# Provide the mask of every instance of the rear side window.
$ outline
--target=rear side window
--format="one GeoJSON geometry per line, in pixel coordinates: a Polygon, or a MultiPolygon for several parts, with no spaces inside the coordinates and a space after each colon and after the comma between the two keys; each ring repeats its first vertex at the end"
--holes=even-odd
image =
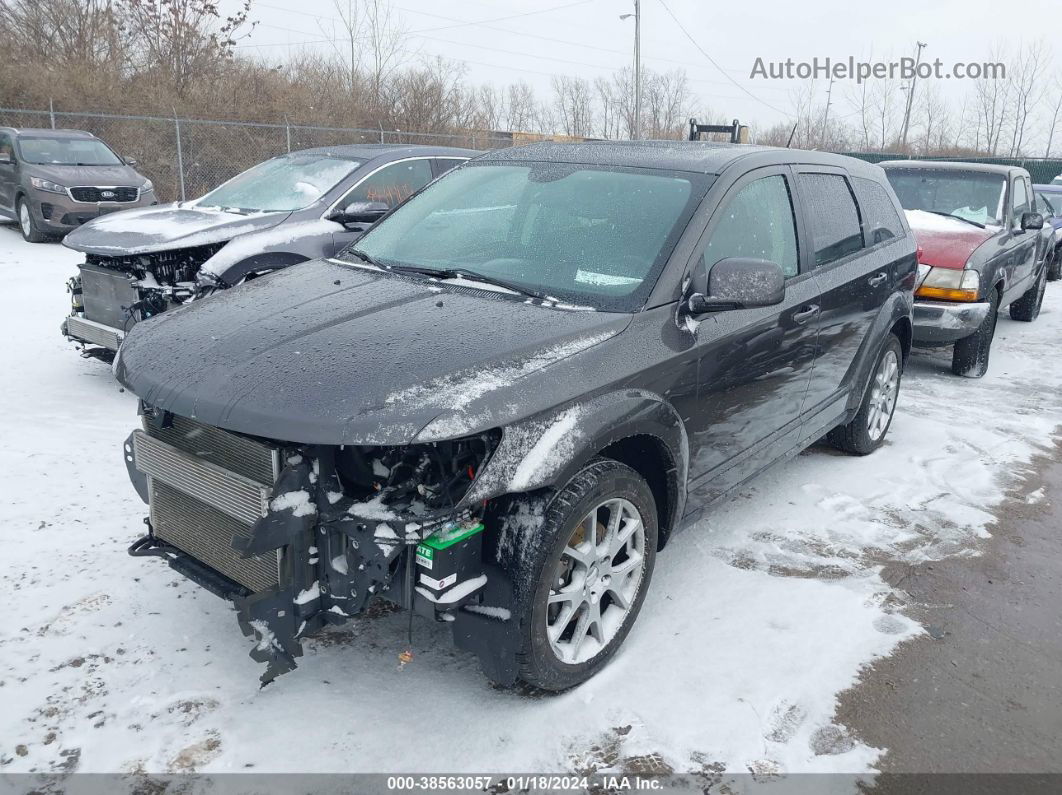
{"type": "Polygon", "coordinates": [[[433,179],[429,159],[417,159],[408,161],[394,163],[384,167],[365,179],[346,196],[339,204],[343,207],[355,202],[378,202],[386,204],[389,208],[399,204],[433,179]]]}
{"type": "Polygon", "coordinates": [[[816,267],[822,266],[854,253],[864,247],[858,211],[847,181],[843,176],[831,174],[799,174],[807,219],[811,232],[816,267]]]}
{"type": "Polygon", "coordinates": [[[862,211],[866,232],[868,247],[904,235],[903,226],[891,197],[882,185],[871,179],[853,177],[853,183],[862,211]]]}

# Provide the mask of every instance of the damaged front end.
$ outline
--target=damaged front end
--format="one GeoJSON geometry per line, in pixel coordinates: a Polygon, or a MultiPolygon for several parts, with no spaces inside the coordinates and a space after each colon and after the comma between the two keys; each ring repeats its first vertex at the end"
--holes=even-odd
{"type": "Polygon", "coordinates": [[[162,556],[178,571],[235,604],[243,633],[256,639],[251,658],[267,664],[263,685],[294,667],[302,652],[301,639],[330,624],[340,624],[363,610],[378,596],[439,620],[453,621],[456,609],[478,600],[487,580],[482,559],[484,502],[468,505],[465,500],[477,476],[496,449],[502,434],[494,430],[455,440],[395,447],[295,445],[233,433],[142,405],[143,426],[126,440],[125,455],[132,481],[149,506],[148,533],[131,546],[129,554],[162,556]]]}
{"type": "Polygon", "coordinates": [[[84,263],[79,266],[79,275],[70,279],[66,285],[71,296],[71,313],[63,322],[61,328],[63,335],[82,344],[86,355],[108,358],[117,351],[128,331],[134,324],[201,296],[205,289],[198,277],[201,266],[221,249],[221,243],[144,254],[111,256],[88,254],[84,263]]]}

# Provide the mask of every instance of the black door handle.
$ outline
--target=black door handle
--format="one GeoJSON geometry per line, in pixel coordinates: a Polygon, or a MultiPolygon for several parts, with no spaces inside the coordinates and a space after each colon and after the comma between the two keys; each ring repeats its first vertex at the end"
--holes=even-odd
{"type": "Polygon", "coordinates": [[[798,324],[804,324],[819,313],[819,305],[810,305],[793,314],[793,321],[798,324]]]}
{"type": "Polygon", "coordinates": [[[872,287],[878,287],[886,281],[887,277],[886,273],[879,273],[868,280],[869,285],[872,287]]]}

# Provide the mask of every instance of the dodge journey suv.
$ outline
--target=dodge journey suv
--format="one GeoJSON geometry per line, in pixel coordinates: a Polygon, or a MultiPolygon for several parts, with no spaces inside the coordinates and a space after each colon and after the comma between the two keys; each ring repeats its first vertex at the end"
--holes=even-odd
{"type": "Polygon", "coordinates": [[[87,132],[74,130],[0,128],[0,215],[17,221],[24,239],[30,242],[43,242],[53,236],[59,237],[89,220],[107,213],[156,203],[152,182],[133,169],[133,163],[120,158],[104,142],[87,132]]]}
{"type": "Polygon", "coordinates": [[[631,630],[650,585],[656,556],[675,530],[694,521],[708,505],[773,463],[824,437],[857,456],[874,452],[888,433],[909,345],[917,247],[881,168],[827,153],[694,143],[538,144],[493,152],[461,165],[395,209],[342,254],[290,267],[134,327],[114,360],[118,380],[141,399],[142,426],[127,439],[124,452],[132,482],[150,508],[147,533],[129,548],[133,555],[156,555],[202,586],[234,602],[243,631],[255,638],[251,656],[268,665],[263,682],[294,667],[302,637],[358,614],[377,596],[450,626],[457,646],[475,652],[489,678],[506,684],[520,679],[554,691],[581,683],[606,664],[631,630]]]}

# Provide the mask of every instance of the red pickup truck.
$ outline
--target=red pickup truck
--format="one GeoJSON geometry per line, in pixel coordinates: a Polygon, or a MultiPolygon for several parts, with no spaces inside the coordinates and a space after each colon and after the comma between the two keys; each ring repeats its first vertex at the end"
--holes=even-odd
{"type": "Polygon", "coordinates": [[[1036,211],[1029,172],[1017,167],[942,161],[888,161],[881,164],[900,201],[920,249],[919,270],[913,313],[914,344],[928,347],[954,345],[951,370],[960,376],[981,377],[987,372],[998,310],[1008,305],[1012,319],[1030,322],[1037,318],[1044,295],[1047,273],[1041,234],[1045,219],[1036,211]]]}

